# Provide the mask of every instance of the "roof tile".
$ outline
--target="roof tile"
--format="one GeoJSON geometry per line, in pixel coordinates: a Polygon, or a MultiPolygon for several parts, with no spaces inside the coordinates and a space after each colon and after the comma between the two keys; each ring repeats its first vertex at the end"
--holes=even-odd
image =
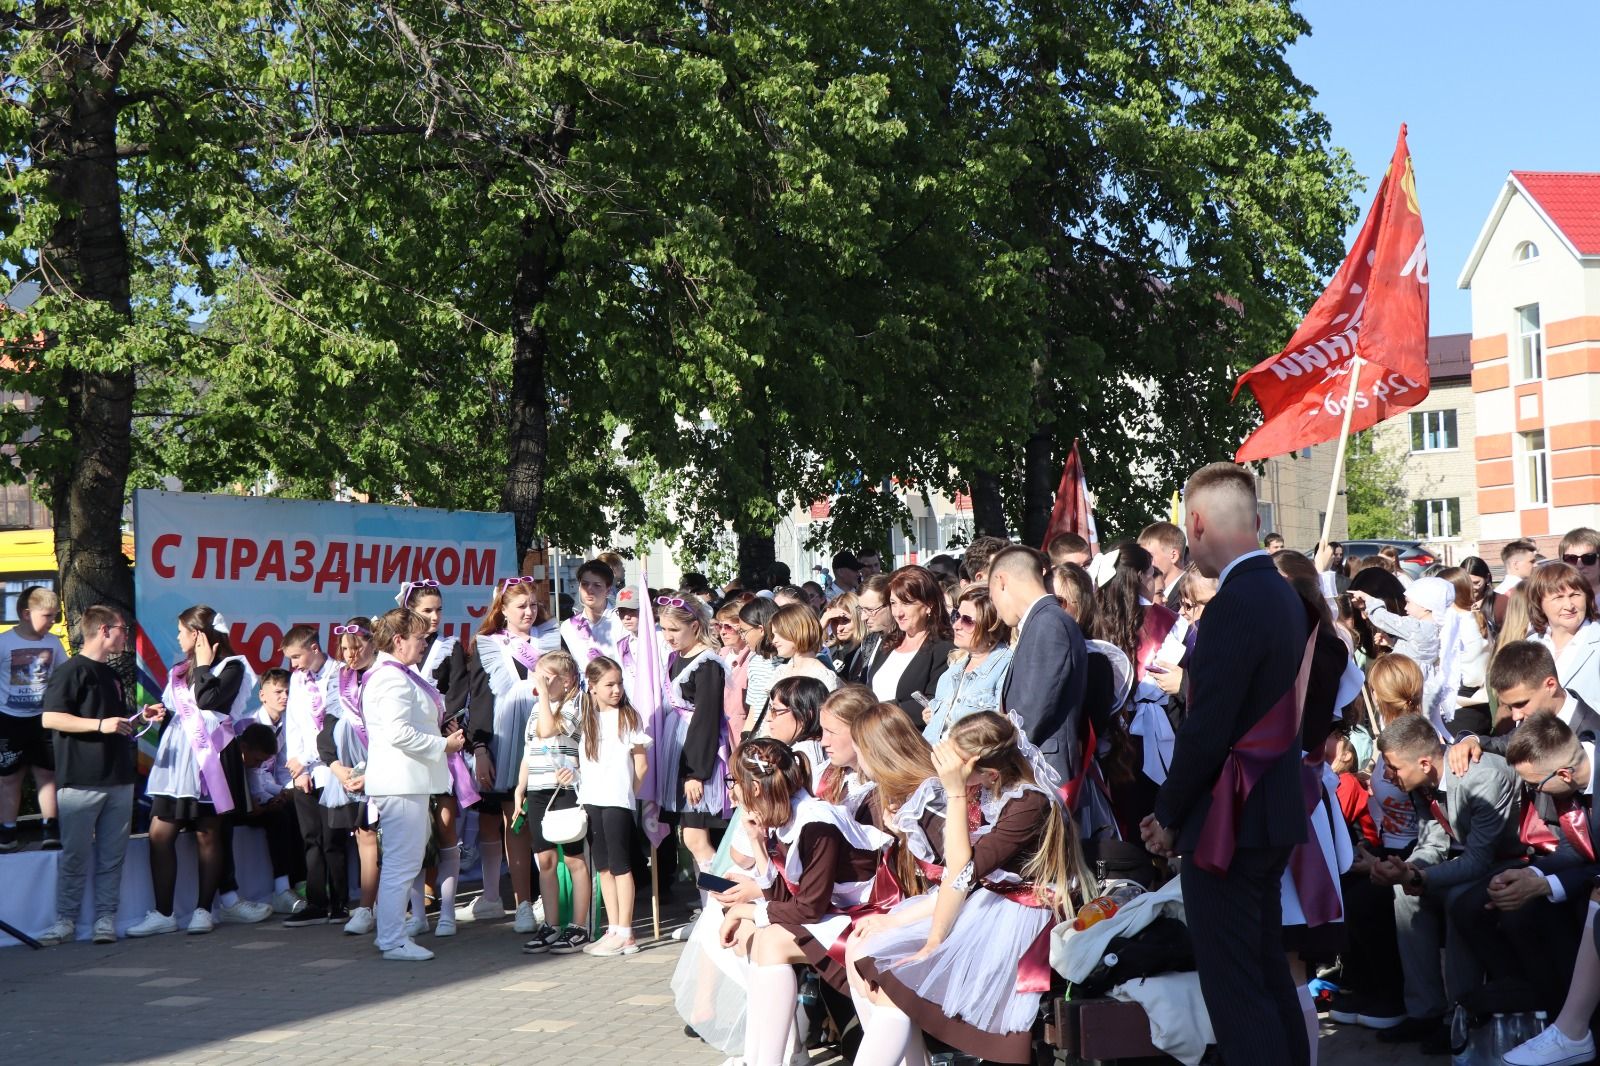
{"type": "Polygon", "coordinates": [[[1574,173],[1527,171],[1513,171],[1512,176],[1583,256],[1600,255],[1600,173],[1574,173]]]}

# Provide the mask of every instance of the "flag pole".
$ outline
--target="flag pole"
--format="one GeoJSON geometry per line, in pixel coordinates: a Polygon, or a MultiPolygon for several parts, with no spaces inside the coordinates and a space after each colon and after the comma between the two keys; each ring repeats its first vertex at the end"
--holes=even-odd
{"type": "MultiPolygon", "coordinates": [[[[659,845],[652,841],[646,832],[646,838],[650,845],[651,901],[652,919],[652,939],[659,942],[661,935],[659,873],[659,845]]],[[[654,621],[654,605],[640,604],[639,620],[645,619],[644,608],[649,607],[650,632],[643,635],[645,639],[655,642],[654,621]]],[[[648,591],[649,554],[645,553],[641,558],[641,586],[648,591]]],[[[648,757],[653,771],[655,767],[657,745],[652,741],[648,757]]],[[[652,773],[653,788],[658,778],[652,773]]]]}
{"type": "Polygon", "coordinates": [[[1327,503],[1320,538],[1317,545],[1318,551],[1329,543],[1338,489],[1343,470],[1346,450],[1362,363],[1360,356],[1353,356],[1349,364],[1350,385],[1347,391],[1327,503]]]}

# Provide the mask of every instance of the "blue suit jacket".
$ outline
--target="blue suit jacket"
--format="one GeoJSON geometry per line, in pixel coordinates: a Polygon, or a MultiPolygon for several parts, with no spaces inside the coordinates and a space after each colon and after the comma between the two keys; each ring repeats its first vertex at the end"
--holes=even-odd
{"type": "Polygon", "coordinates": [[[1076,777],[1083,764],[1083,740],[1086,730],[1084,702],[1086,650],[1078,624],[1049,596],[1026,615],[1021,633],[1013,646],[1009,675],[1001,694],[1002,709],[1019,714],[1031,741],[1040,748],[1046,760],[1061,774],[1063,786],[1076,777]]]}

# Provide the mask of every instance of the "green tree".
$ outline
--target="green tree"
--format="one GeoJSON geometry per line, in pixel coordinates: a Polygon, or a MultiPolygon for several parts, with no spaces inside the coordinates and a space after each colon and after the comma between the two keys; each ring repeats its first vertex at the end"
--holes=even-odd
{"type": "Polygon", "coordinates": [[[1347,449],[1345,470],[1348,535],[1351,539],[1392,539],[1408,536],[1412,523],[1408,499],[1402,483],[1403,457],[1377,447],[1375,435],[1370,430],[1352,435],[1347,449]]]}

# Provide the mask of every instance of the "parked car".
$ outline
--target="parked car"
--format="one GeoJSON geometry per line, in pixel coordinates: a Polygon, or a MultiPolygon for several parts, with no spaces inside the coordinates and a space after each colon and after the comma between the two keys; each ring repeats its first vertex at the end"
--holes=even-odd
{"type": "MultiPolygon", "coordinates": [[[[1406,575],[1414,579],[1424,576],[1427,570],[1440,561],[1435,554],[1422,546],[1421,542],[1412,540],[1368,539],[1342,541],[1345,558],[1363,558],[1376,554],[1385,546],[1392,546],[1400,550],[1400,566],[1406,575]]],[[[1306,552],[1307,556],[1314,558],[1314,550],[1306,552]]]]}

